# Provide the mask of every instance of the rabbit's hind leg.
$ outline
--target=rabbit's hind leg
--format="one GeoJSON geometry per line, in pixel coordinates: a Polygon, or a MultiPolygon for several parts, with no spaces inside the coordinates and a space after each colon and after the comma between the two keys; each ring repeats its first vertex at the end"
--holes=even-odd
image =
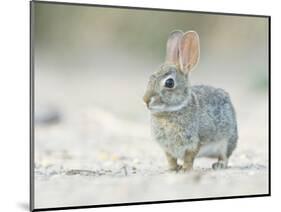
{"type": "Polygon", "coordinates": [[[226,154],[222,154],[224,155],[220,155],[218,158],[218,161],[212,164],[212,167],[214,170],[223,169],[227,168],[228,160],[228,158],[226,154]]]}

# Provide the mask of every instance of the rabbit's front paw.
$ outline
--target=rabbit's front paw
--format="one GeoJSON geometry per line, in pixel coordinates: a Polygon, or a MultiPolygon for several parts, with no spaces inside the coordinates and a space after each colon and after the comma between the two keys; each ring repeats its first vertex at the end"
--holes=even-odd
{"type": "Polygon", "coordinates": [[[178,172],[182,169],[182,166],[181,165],[177,165],[175,166],[171,166],[169,167],[169,171],[173,171],[178,172]]]}
{"type": "Polygon", "coordinates": [[[197,148],[193,150],[186,150],[185,152],[184,159],[183,157],[184,162],[181,170],[184,172],[187,172],[192,171],[193,167],[193,163],[196,156],[199,150],[199,148],[197,148]]]}
{"type": "Polygon", "coordinates": [[[181,169],[182,172],[188,172],[192,170],[193,168],[193,164],[191,163],[189,164],[184,164],[181,169]]]}
{"type": "Polygon", "coordinates": [[[174,171],[178,172],[181,168],[181,166],[177,164],[177,158],[174,157],[170,154],[166,152],[166,156],[169,166],[169,171],[174,171]]]}

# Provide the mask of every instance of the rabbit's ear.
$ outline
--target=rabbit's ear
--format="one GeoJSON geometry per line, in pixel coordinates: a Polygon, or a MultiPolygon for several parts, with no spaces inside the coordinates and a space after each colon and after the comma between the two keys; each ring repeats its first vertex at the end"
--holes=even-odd
{"type": "Polygon", "coordinates": [[[200,50],[199,38],[198,34],[194,31],[187,31],[183,36],[179,44],[179,59],[181,71],[186,74],[195,67],[199,60],[200,50]]]}
{"type": "Polygon", "coordinates": [[[177,64],[179,63],[179,44],[181,39],[183,35],[183,32],[178,30],[175,30],[170,33],[167,43],[166,56],[166,63],[177,64]]]}

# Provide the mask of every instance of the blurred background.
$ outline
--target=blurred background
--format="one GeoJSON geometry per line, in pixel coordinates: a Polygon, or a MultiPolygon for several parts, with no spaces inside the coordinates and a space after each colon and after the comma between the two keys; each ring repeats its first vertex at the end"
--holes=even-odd
{"type": "Polygon", "coordinates": [[[35,109],[35,202],[37,207],[54,207],[63,206],[171,199],[185,199],[192,198],[266,193],[268,189],[268,71],[268,19],[260,17],[232,16],[184,12],[143,10],[40,3],[34,3],[34,41],[35,109]],[[206,159],[197,159],[195,171],[189,175],[168,173],[163,151],[150,137],[149,113],[141,102],[150,74],[155,71],[164,60],[166,43],[169,33],[175,29],[198,31],[201,43],[201,55],[199,64],[192,74],[191,84],[206,84],[225,89],[230,95],[237,113],[239,136],[239,145],[230,160],[230,168],[223,171],[215,172],[209,169],[213,161],[206,159]]]}

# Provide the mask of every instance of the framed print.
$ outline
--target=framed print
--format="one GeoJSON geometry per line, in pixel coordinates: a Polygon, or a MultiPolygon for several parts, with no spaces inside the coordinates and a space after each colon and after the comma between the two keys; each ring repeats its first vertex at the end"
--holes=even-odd
{"type": "Polygon", "coordinates": [[[36,1],[30,1],[30,96],[30,205],[32,211],[158,203],[266,196],[270,196],[270,16],[260,15],[216,13],[209,12],[127,7],[36,1]]]}

